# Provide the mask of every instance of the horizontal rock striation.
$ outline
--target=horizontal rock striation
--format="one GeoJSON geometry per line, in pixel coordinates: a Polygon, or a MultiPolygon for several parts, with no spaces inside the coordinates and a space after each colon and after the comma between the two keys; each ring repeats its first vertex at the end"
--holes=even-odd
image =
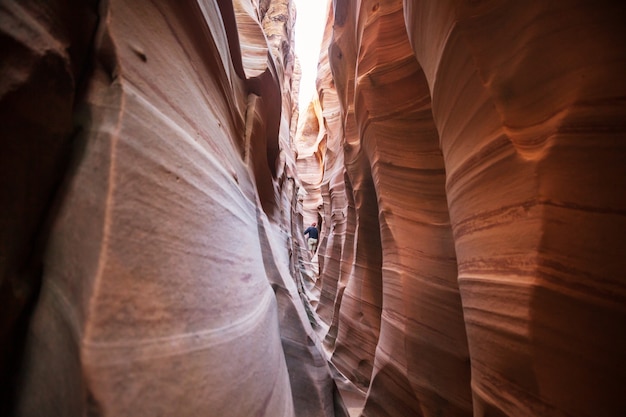
{"type": "Polygon", "coordinates": [[[0,382],[0,414],[14,416],[246,416],[323,417],[488,416],[611,417],[623,414],[622,393],[626,391],[626,287],[623,277],[626,264],[626,148],[624,144],[626,105],[626,7],[615,1],[528,2],[427,0],[332,0],[320,58],[317,98],[298,122],[296,104],[300,67],[293,53],[295,9],[290,0],[255,0],[44,2],[0,0],[0,124],[3,136],[0,155],[0,382]],[[320,230],[319,249],[313,256],[306,250],[301,226],[316,221],[320,230]]]}
{"type": "Polygon", "coordinates": [[[290,1],[149,1],[129,2],[113,0],[66,10],[56,4],[2,2],[1,35],[11,49],[2,49],[4,90],[0,91],[1,115],[13,136],[2,144],[3,167],[16,175],[2,175],[4,218],[17,219],[12,227],[2,228],[2,295],[10,300],[3,308],[2,345],[13,350],[3,353],[2,374],[16,388],[6,414],[20,416],[156,416],[346,416],[320,342],[312,328],[298,290],[298,254],[301,242],[291,237],[302,233],[295,158],[292,140],[297,76],[292,37],[295,10],[290,1]],[[20,365],[5,374],[6,364],[17,358],[20,365]],[[27,327],[27,319],[29,301],[35,305],[27,327]],[[22,347],[16,335],[26,333],[22,347]],[[41,264],[43,272],[29,274],[41,264]]]}
{"type": "Polygon", "coordinates": [[[320,183],[325,226],[320,247],[320,300],[317,309],[335,367],[367,394],[362,416],[446,415],[503,416],[610,416],[620,414],[620,392],[626,388],[626,369],[621,356],[626,340],[619,331],[626,325],[626,288],[622,279],[626,252],[620,238],[626,230],[623,190],[626,180],[625,149],[623,145],[626,88],[622,75],[626,66],[623,24],[625,8],[614,2],[560,4],[491,2],[336,0],[327,27],[327,51],[332,80],[322,58],[318,86],[326,144],[319,159],[324,170],[320,183]]]}

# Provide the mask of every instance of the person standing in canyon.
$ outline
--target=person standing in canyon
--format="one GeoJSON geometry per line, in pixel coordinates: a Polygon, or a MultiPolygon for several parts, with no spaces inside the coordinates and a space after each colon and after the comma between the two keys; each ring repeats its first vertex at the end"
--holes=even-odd
{"type": "Polygon", "coordinates": [[[319,233],[317,228],[316,227],[316,222],[313,222],[305,231],[304,233],[305,237],[308,233],[308,247],[312,254],[314,253],[316,249],[319,236],[319,233]]]}

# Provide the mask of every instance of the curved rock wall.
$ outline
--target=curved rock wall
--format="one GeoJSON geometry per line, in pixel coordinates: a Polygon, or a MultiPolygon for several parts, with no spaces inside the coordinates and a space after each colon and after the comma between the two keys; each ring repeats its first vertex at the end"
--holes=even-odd
{"type": "Polygon", "coordinates": [[[294,102],[293,7],[290,1],[109,1],[91,7],[81,6],[68,12],[57,4],[1,2],[1,39],[14,49],[3,49],[2,115],[13,136],[1,146],[17,176],[2,176],[3,200],[14,202],[2,220],[2,295],[10,301],[2,314],[3,378],[16,389],[9,393],[12,404],[3,403],[3,415],[92,416],[345,416],[324,354],[299,296],[296,261],[301,231],[294,152],[291,142],[294,102]],[[26,327],[17,317],[28,314],[28,300],[36,303],[22,347],[16,335],[26,327]],[[10,375],[3,369],[21,348],[22,359],[10,375]],[[20,272],[43,263],[42,272],[31,277],[20,272]],[[13,217],[17,226],[5,229],[4,220],[13,217]],[[5,251],[16,238],[16,254],[5,251]],[[71,154],[71,163],[64,169],[63,163],[71,154]]]}
{"type": "MultiPolygon", "coordinates": [[[[332,359],[337,368],[361,389],[366,390],[370,382],[376,347],[379,338],[382,301],[381,261],[382,255],[375,189],[369,164],[360,142],[353,102],[355,73],[348,69],[356,64],[356,42],[352,25],[344,23],[355,19],[354,11],[347,9],[347,15],[334,14],[334,30],[329,40],[328,59],[333,75],[333,84],[323,96],[331,97],[331,91],[336,90],[340,107],[334,106],[336,113],[342,108],[343,129],[334,129],[339,135],[334,140],[339,143],[334,148],[344,150],[345,173],[343,177],[335,173],[335,179],[329,178],[329,183],[342,183],[347,193],[347,197],[340,197],[341,188],[336,188],[332,195],[334,213],[338,211],[342,200],[346,201],[346,232],[342,254],[329,253],[324,257],[329,260],[336,257],[340,263],[338,280],[341,284],[337,299],[342,305],[333,309],[335,313],[326,342],[332,346],[332,359]],[[333,65],[337,59],[345,65],[333,65]]],[[[326,268],[323,278],[327,280],[333,270],[326,268]]]]}
{"type": "Polygon", "coordinates": [[[1,0],[0,5],[0,125],[3,132],[0,187],[0,339],[1,415],[27,416],[335,416],[348,415],[330,375],[365,398],[358,411],[364,416],[621,416],[626,388],[626,287],[624,283],[626,221],[625,70],[626,7],[615,1],[530,2],[428,0],[333,0],[319,63],[318,95],[296,132],[298,64],[292,52],[295,11],[290,0],[108,1],[75,3],[1,0]],[[321,232],[318,253],[311,257],[305,248],[301,224],[318,221],[321,232]]]}
{"type": "Polygon", "coordinates": [[[625,31],[621,22],[626,9],[615,2],[550,4],[538,2],[447,7],[406,1],[406,20],[414,51],[425,69],[435,105],[433,110],[448,171],[447,190],[459,267],[459,277],[472,359],[472,381],[475,410],[482,414],[527,415],[615,415],[620,408],[619,394],[626,386],[626,369],[620,357],[626,338],[617,334],[626,322],[623,279],[624,247],[618,243],[624,230],[625,198],[616,196],[626,180],[625,150],[622,144],[626,89],[621,74],[626,67],[625,31]],[[434,40],[428,22],[436,23],[447,40],[433,48],[423,48],[434,40]],[[464,104],[458,97],[472,95],[471,103],[464,104]]]}
{"type": "Polygon", "coordinates": [[[69,166],[69,156],[76,130],[72,118],[73,111],[83,96],[91,46],[98,22],[98,9],[95,2],[51,1],[44,8],[32,1],[19,2],[0,1],[0,8],[0,182],[0,415],[7,415],[15,395],[15,386],[10,377],[16,373],[22,350],[25,331],[41,282],[43,266],[41,259],[49,229],[48,217],[55,211],[53,198],[69,166]]]}
{"type": "Polygon", "coordinates": [[[382,248],[382,305],[381,330],[366,409],[373,416],[389,407],[389,398],[398,397],[392,406],[399,412],[404,409],[422,410],[424,414],[467,415],[471,412],[469,357],[457,280],[456,257],[445,192],[446,173],[431,108],[429,91],[423,72],[415,58],[405,33],[402,2],[361,3],[358,18],[363,21],[356,74],[355,97],[355,111],[362,149],[368,159],[376,191],[382,248]]]}
{"type": "Polygon", "coordinates": [[[341,127],[327,128],[326,154],[321,156],[325,170],[320,184],[326,227],[320,247],[320,301],[316,311],[327,327],[325,340],[337,369],[367,393],[362,416],[451,415],[500,416],[613,416],[621,413],[620,394],[626,387],[626,370],[623,359],[626,294],[623,277],[625,222],[626,150],[623,146],[626,87],[622,78],[626,64],[624,6],[614,2],[577,2],[559,5],[542,2],[369,1],[335,0],[328,26],[328,53],[333,80],[322,64],[318,87],[324,126],[336,126],[336,111],[341,111],[341,127]]]}

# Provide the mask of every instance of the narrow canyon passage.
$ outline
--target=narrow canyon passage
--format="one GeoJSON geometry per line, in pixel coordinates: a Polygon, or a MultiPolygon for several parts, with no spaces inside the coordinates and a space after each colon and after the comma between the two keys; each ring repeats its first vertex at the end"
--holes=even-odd
{"type": "Polygon", "coordinates": [[[0,416],[410,417],[463,416],[615,417],[623,414],[626,385],[626,244],[626,81],[626,7],[617,1],[528,2],[428,0],[331,0],[319,58],[316,96],[301,114],[296,106],[301,73],[294,47],[295,19],[302,19],[291,0],[117,0],[48,2],[0,0],[1,225],[0,230],[0,416]],[[314,222],[320,234],[310,251],[305,229],[314,222]]]}

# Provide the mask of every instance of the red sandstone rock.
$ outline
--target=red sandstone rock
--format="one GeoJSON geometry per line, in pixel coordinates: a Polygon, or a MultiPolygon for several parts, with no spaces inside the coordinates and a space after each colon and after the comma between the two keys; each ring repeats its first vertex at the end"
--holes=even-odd
{"type": "Polygon", "coordinates": [[[623,21],[626,9],[617,2],[491,2],[334,0],[321,54],[319,98],[301,126],[297,159],[293,142],[298,68],[291,38],[294,10],[289,1],[126,2],[115,0],[101,4],[97,24],[95,6],[1,2],[0,8],[3,69],[0,85],[0,124],[6,132],[1,150],[1,371],[7,388],[1,411],[18,415],[99,415],[345,416],[321,343],[308,321],[316,322],[336,369],[366,394],[362,416],[617,416],[623,411],[621,396],[626,387],[624,261],[626,154],[623,144],[626,55],[623,21]],[[320,218],[318,303],[309,303],[301,225],[320,218]],[[30,302],[36,302],[21,361],[17,360],[30,302]],[[303,205],[297,195],[302,186],[310,192],[303,205]]]}
{"type": "MultiPolygon", "coordinates": [[[[356,262],[348,258],[344,261],[355,264],[341,298],[322,297],[320,312],[338,310],[338,332],[333,359],[339,370],[364,389],[370,389],[365,411],[374,415],[393,405],[394,411],[438,407],[429,403],[433,397],[445,398],[450,405],[441,410],[451,415],[471,412],[468,353],[460,299],[456,282],[456,268],[453,243],[447,212],[444,185],[445,172],[429,104],[428,88],[405,35],[403,40],[403,15],[401,2],[362,3],[360,11],[348,13],[342,26],[335,23],[335,40],[331,47],[331,62],[335,73],[353,74],[355,81],[335,80],[348,111],[344,112],[346,120],[355,117],[355,138],[346,138],[346,168],[356,209],[356,262]],[[360,42],[350,38],[352,19],[370,22],[362,28],[360,42]],[[358,62],[345,55],[344,50],[360,50],[358,62]],[[342,303],[340,308],[328,308],[333,301],[342,303]],[[392,70],[385,62],[395,62],[392,70]],[[379,330],[387,336],[379,339],[379,330]]],[[[340,240],[336,247],[325,247],[330,266],[341,261],[343,248],[340,240]]],[[[343,267],[324,268],[323,280],[336,282],[343,267]]],[[[332,195],[346,193],[342,190],[333,190],[332,195]]],[[[329,241],[342,238],[331,234],[329,241]]],[[[329,205],[340,203],[335,197],[329,205]]]]}
{"type": "MultiPolygon", "coordinates": [[[[614,2],[576,2],[571,4],[428,1],[339,1],[334,2],[333,37],[329,50],[333,79],[341,107],[346,184],[347,230],[351,229],[351,200],[355,211],[354,244],[342,227],[328,230],[323,244],[319,317],[327,322],[339,312],[333,360],[346,377],[368,389],[363,416],[451,415],[500,416],[611,416],[621,414],[621,393],[626,387],[626,370],[622,355],[626,340],[620,332],[626,324],[626,293],[622,277],[626,254],[620,238],[626,232],[625,213],[626,151],[623,146],[626,54],[623,25],[624,7],[614,2]],[[344,267],[343,260],[353,268],[342,297],[337,296],[344,267]],[[365,246],[368,256],[358,257],[365,246]],[[354,263],[345,252],[355,253],[354,263]]],[[[321,185],[327,224],[341,200],[321,185]]],[[[338,177],[332,164],[322,183],[338,177]]],[[[333,325],[325,340],[333,344],[333,325]]],[[[319,84],[329,83],[324,73],[319,84]]]]}
{"type": "MultiPolygon", "coordinates": [[[[337,136],[341,131],[335,127],[333,131],[335,144],[330,149],[344,149],[345,174],[341,177],[331,169],[327,177],[329,194],[333,189],[330,211],[334,213],[345,210],[346,221],[344,241],[341,254],[328,253],[328,244],[324,270],[322,288],[333,288],[333,281],[338,281],[338,291],[335,299],[342,304],[333,308],[333,320],[326,342],[332,346],[332,360],[339,370],[361,389],[366,391],[370,381],[379,334],[382,302],[381,291],[381,250],[375,191],[369,170],[362,169],[367,162],[360,148],[351,98],[354,92],[353,85],[354,73],[346,69],[355,64],[355,55],[350,53],[355,47],[354,31],[344,22],[348,19],[353,19],[355,15],[341,16],[335,11],[334,31],[328,51],[330,65],[338,58],[347,66],[333,66],[334,82],[329,91],[323,95],[331,102],[334,87],[343,110],[343,138],[337,136]],[[325,267],[335,262],[334,257],[341,263],[338,269],[325,267]],[[347,195],[341,198],[341,181],[347,195]],[[335,277],[331,276],[333,269],[340,274],[335,277]],[[344,209],[339,205],[344,201],[348,204],[344,209]],[[325,282],[331,280],[330,285],[325,282]]],[[[342,241],[340,236],[329,236],[327,240],[332,242],[331,250],[342,241]]],[[[333,104],[328,114],[334,114],[339,110],[337,104],[333,104]]],[[[334,225],[341,220],[332,218],[328,223],[334,225]]],[[[338,232],[343,229],[335,227],[338,232]]]]}
{"type": "Polygon", "coordinates": [[[614,332],[626,324],[623,282],[624,246],[618,243],[626,225],[622,220],[626,203],[620,190],[626,180],[622,138],[626,90],[622,75],[626,66],[623,23],[624,6],[609,2],[581,2],[555,5],[538,2],[522,5],[499,2],[490,6],[443,7],[425,2],[405,2],[408,31],[418,59],[424,67],[433,98],[433,114],[437,124],[448,175],[447,191],[458,259],[459,278],[472,361],[472,380],[475,414],[609,416],[621,413],[620,393],[626,388],[626,370],[622,355],[626,340],[614,332]],[[472,95],[471,103],[458,98],[472,95]],[[433,43],[433,35],[446,41],[433,43]]]}

